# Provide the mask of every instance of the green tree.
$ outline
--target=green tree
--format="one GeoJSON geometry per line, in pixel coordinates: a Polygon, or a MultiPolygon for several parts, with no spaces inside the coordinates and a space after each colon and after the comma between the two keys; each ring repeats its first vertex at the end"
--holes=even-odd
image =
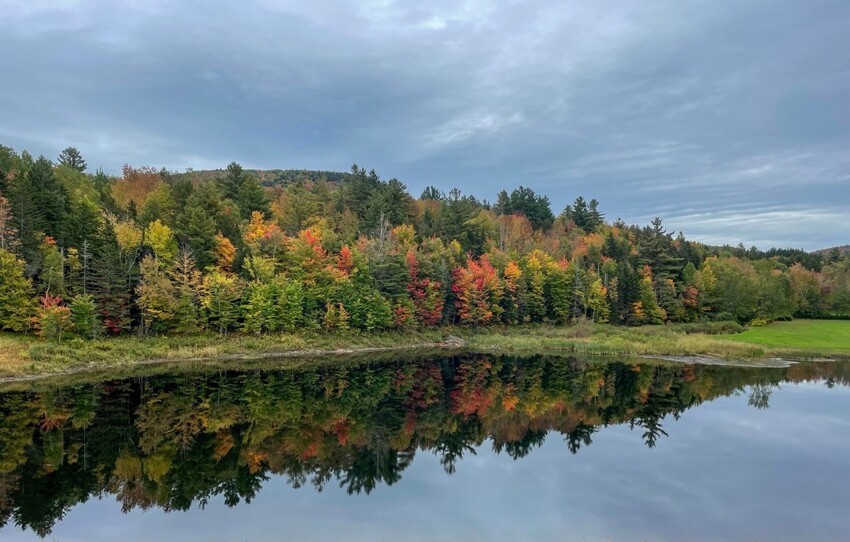
{"type": "Polygon", "coordinates": [[[138,272],[136,261],[138,250],[128,243],[124,249],[119,243],[116,233],[116,225],[110,224],[104,231],[104,238],[94,250],[92,269],[92,287],[106,330],[114,334],[129,330],[132,322],[131,315],[131,295],[136,283],[138,272]]]}
{"type": "Polygon", "coordinates": [[[494,209],[499,214],[505,215],[522,214],[528,218],[533,228],[548,230],[552,225],[554,218],[548,197],[536,194],[531,188],[520,186],[508,195],[506,191],[500,192],[497,199],[497,204],[494,209]]]}
{"type": "Polygon", "coordinates": [[[250,217],[252,212],[257,211],[262,212],[266,217],[271,214],[268,198],[264,190],[259,184],[256,179],[251,176],[247,176],[242,183],[238,191],[235,202],[239,208],[241,216],[246,219],[250,217]]]}
{"type": "Polygon", "coordinates": [[[60,242],[64,242],[64,225],[67,209],[68,197],[64,187],[58,181],[54,173],[53,166],[49,160],[42,156],[33,165],[28,174],[33,204],[38,213],[37,228],[60,242]]]}
{"type": "Polygon", "coordinates": [[[61,153],[58,158],[58,163],[72,168],[80,172],[84,172],[87,167],[86,161],[83,158],[81,153],[75,147],[66,147],[61,153]]]}
{"type": "Polygon", "coordinates": [[[204,276],[201,300],[201,305],[203,309],[208,323],[212,328],[217,329],[220,334],[224,334],[235,325],[239,314],[239,301],[241,294],[241,287],[236,277],[217,268],[214,268],[204,276]]]}
{"type": "Polygon", "coordinates": [[[218,231],[215,220],[194,195],[189,200],[182,216],[179,227],[179,233],[193,254],[199,267],[203,269],[215,262],[216,235],[218,231]]]}
{"type": "Polygon", "coordinates": [[[240,190],[247,176],[241,165],[235,162],[231,162],[226,169],[225,175],[219,179],[219,185],[224,196],[234,201],[238,200],[240,190]]]}
{"type": "Polygon", "coordinates": [[[12,253],[5,249],[0,248],[0,276],[4,280],[0,280],[0,329],[12,331],[22,331],[27,329],[35,308],[33,296],[32,284],[24,275],[25,264],[12,253]]]}
{"type": "Polygon", "coordinates": [[[656,216],[651,223],[651,227],[645,228],[642,234],[638,249],[640,254],[639,262],[650,266],[656,279],[660,281],[677,277],[681,273],[682,261],[675,254],[672,239],[672,233],[666,232],[662,225],[662,220],[656,216]]]}
{"type": "Polygon", "coordinates": [[[142,331],[150,330],[156,332],[166,331],[173,327],[175,315],[178,307],[178,293],[173,283],[166,273],[164,268],[158,263],[154,257],[146,256],[140,264],[140,281],[136,289],[137,303],[142,313],[142,331]]]}
{"type": "Polygon", "coordinates": [[[70,307],[71,312],[70,317],[74,330],[83,337],[90,339],[94,338],[100,333],[101,325],[97,310],[96,304],[92,295],[82,294],[74,297],[71,302],[70,307]]]}

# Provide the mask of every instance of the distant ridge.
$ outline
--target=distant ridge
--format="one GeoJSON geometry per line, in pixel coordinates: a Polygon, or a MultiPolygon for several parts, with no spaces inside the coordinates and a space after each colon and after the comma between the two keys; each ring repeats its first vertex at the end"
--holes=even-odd
{"type": "MultiPolygon", "coordinates": [[[[315,182],[323,179],[334,184],[348,182],[351,178],[351,173],[323,170],[291,169],[244,169],[245,172],[256,177],[261,185],[269,187],[278,186],[285,186],[294,182],[300,177],[305,180],[315,182]]],[[[214,170],[190,170],[183,173],[175,173],[175,177],[188,177],[200,180],[208,180],[220,177],[225,174],[226,169],[216,169],[214,170]]]]}
{"type": "Polygon", "coordinates": [[[850,245],[843,245],[841,246],[833,247],[817,250],[813,252],[820,255],[825,256],[830,255],[836,249],[841,257],[845,256],[850,254],[850,245]]]}

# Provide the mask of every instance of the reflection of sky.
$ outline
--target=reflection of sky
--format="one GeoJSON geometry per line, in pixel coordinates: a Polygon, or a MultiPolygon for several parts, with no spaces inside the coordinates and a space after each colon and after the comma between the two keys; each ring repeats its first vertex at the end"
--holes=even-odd
{"type": "MultiPolygon", "coordinates": [[[[134,541],[196,540],[222,541],[249,540],[517,540],[656,541],[671,540],[811,541],[846,540],[850,471],[850,387],[827,388],[822,384],[784,384],[770,396],[770,409],[760,411],[748,406],[746,395],[720,399],[685,412],[678,422],[668,417],[663,426],[669,435],[650,450],[642,444],[640,428],[610,427],[595,434],[592,445],[571,456],[559,435],[551,434],[544,445],[518,461],[492,452],[488,444],[458,463],[455,475],[446,475],[434,454],[420,452],[395,487],[379,486],[371,495],[349,496],[332,483],[321,494],[308,487],[293,491],[282,478],[272,478],[251,504],[228,509],[218,498],[203,510],[165,514],[158,509],[121,515],[119,504],[110,496],[74,508],[48,539],[63,541],[121,540],[134,541]]],[[[37,536],[10,526],[0,531],[3,541],[36,540],[37,536]]]]}

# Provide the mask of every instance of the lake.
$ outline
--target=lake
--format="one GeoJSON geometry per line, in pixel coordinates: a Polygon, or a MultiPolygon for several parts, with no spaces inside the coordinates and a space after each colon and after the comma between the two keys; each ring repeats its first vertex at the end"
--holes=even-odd
{"type": "Polygon", "coordinates": [[[0,540],[112,541],[231,540],[386,540],[781,541],[850,540],[850,363],[800,363],[787,368],[734,367],[670,363],[583,361],[567,357],[463,356],[398,360],[317,361],[292,370],[253,368],[249,371],[194,370],[103,381],[51,381],[6,387],[0,396],[0,540]]]}

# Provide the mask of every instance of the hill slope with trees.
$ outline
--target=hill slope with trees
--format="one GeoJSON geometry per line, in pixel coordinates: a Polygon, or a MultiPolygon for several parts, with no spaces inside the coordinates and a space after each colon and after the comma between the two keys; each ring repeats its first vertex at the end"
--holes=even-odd
{"type": "Polygon", "coordinates": [[[223,171],[178,173],[125,166],[120,177],[89,171],[82,155],[74,148],[65,149],[56,162],[0,146],[0,310],[0,329],[35,332],[58,340],[70,331],[82,336],[236,331],[255,335],[307,328],[371,330],[420,328],[448,324],[480,326],[527,323],[567,324],[579,319],[630,325],[719,320],[758,323],[794,317],[847,317],[850,312],[850,257],[793,250],[706,246],[667,231],[659,217],[644,227],[606,221],[599,202],[579,197],[556,216],[548,198],[524,186],[497,194],[492,205],[453,189],[445,193],[432,185],[414,198],[403,183],[354,166],[349,174],[277,170],[256,175],[233,162],[223,171]]]}

